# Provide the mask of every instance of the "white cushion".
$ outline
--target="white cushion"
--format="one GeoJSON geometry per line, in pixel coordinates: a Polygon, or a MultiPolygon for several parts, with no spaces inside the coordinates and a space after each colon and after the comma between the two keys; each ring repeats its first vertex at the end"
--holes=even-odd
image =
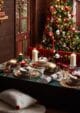
{"type": "Polygon", "coordinates": [[[23,94],[25,93],[19,91],[15,89],[9,89],[7,90],[6,90],[0,93],[0,100],[1,100],[12,106],[16,109],[20,109],[28,107],[31,105],[36,103],[38,101],[36,99],[32,97],[27,94],[23,94]]]}
{"type": "Polygon", "coordinates": [[[22,109],[18,110],[14,110],[13,107],[10,106],[10,105],[3,103],[5,102],[0,101],[0,113],[45,113],[46,111],[46,109],[43,105],[35,104],[27,108],[22,109]]]}

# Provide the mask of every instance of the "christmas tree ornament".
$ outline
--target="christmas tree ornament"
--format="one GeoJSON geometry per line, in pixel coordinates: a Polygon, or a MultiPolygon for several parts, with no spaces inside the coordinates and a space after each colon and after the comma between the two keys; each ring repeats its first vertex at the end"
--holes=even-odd
{"type": "Polygon", "coordinates": [[[20,52],[17,58],[17,61],[20,62],[24,59],[24,57],[23,53],[20,52]]]}
{"type": "Polygon", "coordinates": [[[60,2],[60,0],[57,0],[55,1],[60,2]]]}
{"type": "Polygon", "coordinates": [[[47,19],[45,20],[50,21],[50,16],[47,16],[47,19]]]}
{"type": "Polygon", "coordinates": [[[73,18],[72,17],[71,14],[68,14],[69,19],[73,18]]]}
{"type": "Polygon", "coordinates": [[[59,35],[60,35],[60,30],[56,30],[56,34],[59,35]]]}
{"type": "Polygon", "coordinates": [[[52,36],[53,41],[54,40],[54,36],[52,36]]]}
{"type": "Polygon", "coordinates": [[[68,6],[63,7],[65,8],[65,11],[70,11],[72,9],[70,8],[72,7],[68,6]]]}
{"type": "Polygon", "coordinates": [[[52,30],[53,31],[52,27],[51,26],[49,29],[52,33],[53,34],[52,30]]]}
{"type": "Polygon", "coordinates": [[[58,23],[61,23],[62,21],[62,19],[60,18],[58,18],[58,23]]]}
{"type": "Polygon", "coordinates": [[[53,36],[53,32],[51,30],[49,33],[50,38],[51,37],[53,36]]]}
{"type": "Polygon", "coordinates": [[[21,67],[24,67],[26,64],[25,60],[22,60],[20,63],[21,67]]]}
{"type": "Polygon", "coordinates": [[[63,37],[64,37],[66,33],[64,30],[63,33],[62,31],[63,37]]]}
{"type": "Polygon", "coordinates": [[[57,59],[61,58],[60,57],[60,56],[57,52],[54,57],[57,59]]]}
{"type": "Polygon", "coordinates": [[[54,18],[52,16],[50,22],[53,23],[54,22],[54,18]]]}
{"type": "Polygon", "coordinates": [[[67,0],[62,0],[63,2],[67,2],[67,0]]]}
{"type": "Polygon", "coordinates": [[[64,18],[64,22],[68,22],[68,18],[64,18]]]}
{"type": "Polygon", "coordinates": [[[50,6],[50,11],[52,14],[55,10],[55,7],[54,6],[50,6]]]}
{"type": "Polygon", "coordinates": [[[56,3],[55,7],[58,8],[59,7],[56,3]]]}
{"type": "Polygon", "coordinates": [[[66,47],[66,43],[65,44],[64,42],[63,47],[66,47]]]}
{"type": "Polygon", "coordinates": [[[74,14],[71,14],[71,17],[74,17],[74,14]]]}
{"type": "Polygon", "coordinates": [[[55,48],[55,50],[61,50],[68,51],[72,52],[73,50],[73,49],[77,52],[79,52],[80,50],[80,41],[78,40],[80,40],[79,36],[80,38],[80,33],[77,33],[76,30],[75,22],[73,20],[73,9],[72,5],[73,1],[67,0],[55,0],[51,2],[50,5],[50,10],[54,12],[51,13],[50,11],[48,15],[49,15],[49,19],[47,19],[46,25],[44,26],[46,26],[44,31],[43,34],[43,39],[44,41],[44,37],[45,35],[45,40],[43,46],[44,47],[47,49],[47,48],[50,49],[51,49],[51,47],[55,48]]]}
{"type": "Polygon", "coordinates": [[[57,12],[55,10],[52,14],[56,15],[57,12]]]}
{"type": "Polygon", "coordinates": [[[70,35],[67,36],[69,40],[71,37],[70,35]]]}
{"type": "Polygon", "coordinates": [[[64,10],[64,6],[63,5],[60,7],[63,12],[64,10]]]}
{"type": "Polygon", "coordinates": [[[72,31],[75,31],[76,30],[74,26],[72,29],[72,31]]]}

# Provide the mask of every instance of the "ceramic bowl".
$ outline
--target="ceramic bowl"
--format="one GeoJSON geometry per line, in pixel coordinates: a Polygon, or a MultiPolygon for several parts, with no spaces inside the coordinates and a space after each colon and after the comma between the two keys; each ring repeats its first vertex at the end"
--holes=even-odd
{"type": "Polygon", "coordinates": [[[80,80],[75,74],[75,76],[70,74],[70,80],[73,84],[78,85],[80,85],[80,80]]]}

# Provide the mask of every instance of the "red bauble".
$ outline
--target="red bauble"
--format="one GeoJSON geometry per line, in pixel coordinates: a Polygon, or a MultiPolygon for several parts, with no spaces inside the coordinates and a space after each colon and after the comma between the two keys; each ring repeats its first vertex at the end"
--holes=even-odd
{"type": "Polygon", "coordinates": [[[60,2],[60,0],[57,0],[55,1],[60,2]]]}
{"type": "Polygon", "coordinates": [[[50,8],[50,12],[52,13],[56,10],[54,6],[51,5],[50,8]]]}
{"type": "Polygon", "coordinates": [[[48,21],[50,21],[51,17],[48,15],[46,19],[48,21]]]}
{"type": "Polygon", "coordinates": [[[71,7],[69,6],[65,6],[64,9],[66,11],[70,11],[71,9],[71,7]]]}
{"type": "Polygon", "coordinates": [[[45,26],[45,28],[44,33],[47,34],[48,34],[49,30],[48,26],[45,26]]]}
{"type": "Polygon", "coordinates": [[[74,14],[71,14],[71,17],[74,17],[74,14]]]}
{"type": "Polygon", "coordinates": [[[68,22],[68,18],[64,18],[64,22],[68,22]]]}
{"type": "Polygon", "coordinates": [[[63,2],[67,2],[67,0],[63,0],[63,2]]]}
{"type": "Polygon", "coordinates": [[[75,27],[71,26],[70,29],[70,31],[75,32],[76,31],[75,27]]]}
{"type": "Polygon", "coordinates": [[[53,36],[53,32],[51,30],[49,33],[50,38],[51,37],[53,36]]]}
{"type": "Polygon", "coordinates": [[[22,68],[23,67],[24,67],[26,63],[23,59],[20,63],[22,68]]]}
{"type": "Polygon", "coordinates": [[[72,31],[75,31],[76,30],[74,26],[72,29],[72,31]]]}

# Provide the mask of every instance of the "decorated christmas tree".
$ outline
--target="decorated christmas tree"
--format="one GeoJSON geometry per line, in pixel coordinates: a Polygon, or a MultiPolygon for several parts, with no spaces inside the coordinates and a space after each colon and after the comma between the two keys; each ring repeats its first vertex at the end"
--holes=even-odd
{"type": "Polygon", "coordinates": [[[44,48],[48,49],[55,48],[53,49],[58,50],[71,51],[80,52],[80,35],[77,31],[76,33],[76,25],[74,21],[73,20],[74,15],[73,14],[72,0],[53,0],[50,4],[48,16],[47,16],[46,20],[45,31],[44,29],[42,44],[44,48]]]}

